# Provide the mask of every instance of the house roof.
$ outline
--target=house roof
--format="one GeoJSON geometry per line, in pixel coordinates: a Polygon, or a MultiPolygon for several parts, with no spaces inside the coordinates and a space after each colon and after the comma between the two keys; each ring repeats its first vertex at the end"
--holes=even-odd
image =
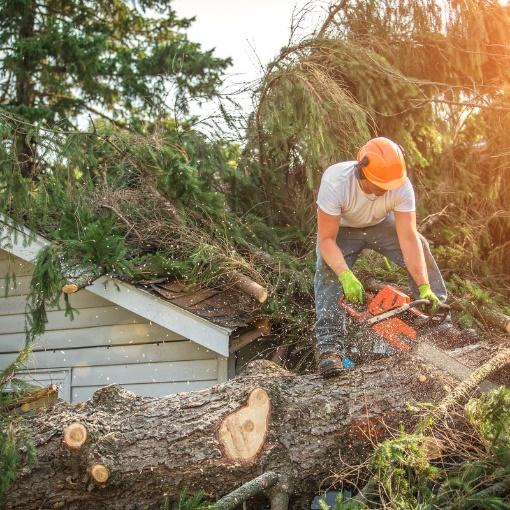
{"type": "MultiPolygon", "coordinates": [[[[223,356],[228,357],[230,335],[236,328],[248,326],[250,312],[256,309],[252,299],[233,289],[222,290],[216,289],[205,289],[165,279],[140,282],[132,284],[106,276],[102,276],[84,288],[89,292],[104,298],[165,328],[173,331],[223,356]]],[[[7,217],[0,215],[0,248],[28,262],[34,262],[38,252],[51,242],[22,226],[16,225],[7,217]]]]}
{"type": "Polygon", "coordinates": [[[172,280],[165,278],[137,282],[136,286],[162,298],[169,302],[182,308],[219,326],[232,330],[249,326],[253,321],[253,317],[260,305],[252,298],[232,287],[227,289],[211,288],[205,288],[199,285],[191,285],[181,281],[172,280]]]}

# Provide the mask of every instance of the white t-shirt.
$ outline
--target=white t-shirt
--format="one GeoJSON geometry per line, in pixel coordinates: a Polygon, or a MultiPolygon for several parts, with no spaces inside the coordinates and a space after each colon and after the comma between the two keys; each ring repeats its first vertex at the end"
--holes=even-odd
{"type": "Polygon", "coordinates": [[[408,177],[403,185],[396,189],[388,191],[380,197],[363,192],[355,175],[355,169],[356,161],[349,161],[335,164],[326,169],[322,177],[317,199],[317,203],[320,209],[328,214],[336,216],[341,215],[341,225],[351,227],[361,228],[377,224],[384,220],[391,211],[406,212],[415,212],[415,200],[414,189],[408,177]]]}

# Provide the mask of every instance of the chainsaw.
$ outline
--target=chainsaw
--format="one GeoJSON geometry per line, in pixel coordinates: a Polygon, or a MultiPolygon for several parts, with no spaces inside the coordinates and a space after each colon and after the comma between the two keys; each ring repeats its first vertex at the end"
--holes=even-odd
{"type": "MultiPolygon", "coordinates": [[[[357,332],[352,338],[348,350],[357,362],[399,353],[411,353],[416,355],[440,369],[445,371],[459,380],[463,380],[470,376],[474,370],[460,362],[426,339],[434,330],[446,320],[450,312],[450,306],[441,303],[434,313],[430,315],[422,312],[419,307],[431,304],[427,299],[412,300],[409,296],[389,285],[385,285],[375,296],[367,293],[367,305],[362,307],[347,303],[343,297],[340,300],[340,305],[356,325],[357,332]]],[[[485,380],[480,386],[483,391],[487,391],[497,386],[485,380]]]]}

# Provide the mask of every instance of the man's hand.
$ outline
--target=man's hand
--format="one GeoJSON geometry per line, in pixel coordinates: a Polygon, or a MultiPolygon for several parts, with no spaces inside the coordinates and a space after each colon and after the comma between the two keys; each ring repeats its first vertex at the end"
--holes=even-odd
{"type": "Polygon", "coordinates": [[[430,284],[426,283],[419,286],[419,291],[420,299],[428,299],[430,303],[429,310],[430,308],[430,313],[434,313],[440,304],[440,300],[438,298],[431,289],[430,284]]]}
{"type": "Polygon", "coordinates": [[[351,270],[347,269],[339,274],[338,278],[343,288],[344,294],[347,300],[356,303],[363,303],[364,299],[364,289],[362,284],[352,272],[351,270]]]}

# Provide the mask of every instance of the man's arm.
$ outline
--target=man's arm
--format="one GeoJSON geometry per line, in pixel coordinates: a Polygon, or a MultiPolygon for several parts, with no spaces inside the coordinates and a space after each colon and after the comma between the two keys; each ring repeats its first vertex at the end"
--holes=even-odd
{"type": "Polygon", "coordinates": [[[395,212],[395,224],[400,246],[406,266],[417,286],[429,283],[428,276],[422,244],[416,226],[416,212],[395,212]]]}
{"type": "Polygon", "coordinates": [[[336,242],[336,238],[340,227],[340,216],[336,216],[330,215],[317,208],[317,231],[320,254],[324,260],[337,276],[348,268],[342,253],[336,242]]]}
{"type": "Polygon", "coordinates": [[[319,249],[322,257],[337,276],[342,286],[345,297],[349,302],[362,303],[364,300],[364,290],[361,283],[348,267],[341,250],[336,243],[336,239],[340,225],[340,216],[333,216],[323,212],[320,208],[317,209],[318,225],[318,237],[319,249]]]}

